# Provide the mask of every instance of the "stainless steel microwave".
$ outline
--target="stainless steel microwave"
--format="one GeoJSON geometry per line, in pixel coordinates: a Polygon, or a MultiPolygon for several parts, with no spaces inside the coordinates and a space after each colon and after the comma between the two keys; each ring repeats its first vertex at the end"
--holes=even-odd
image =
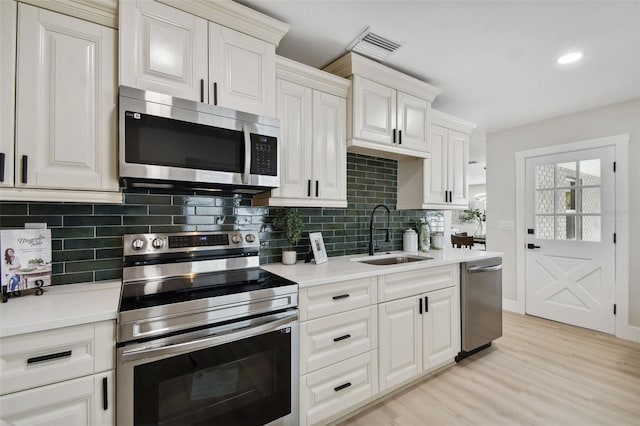
{"type": "Polygon", "coordinates": [[[119,173],[121,186],[128,187],[204,189],[253,194],[265,191],[279,186],[280,157],[279,120],[255,115],[158,93],[120,86],[119,103],[119,173]]]}

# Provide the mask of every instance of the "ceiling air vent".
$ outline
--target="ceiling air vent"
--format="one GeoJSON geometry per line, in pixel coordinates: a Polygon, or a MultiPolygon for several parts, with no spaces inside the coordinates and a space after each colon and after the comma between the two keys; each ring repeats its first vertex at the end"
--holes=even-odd
{"type": "Polygon", "coordinates": [[[372,32],[369,27],[347,47],[347,50],[358,53],[381,62],[386,60],[393,54],[403,47],[405,43],[400,41],[394,41],[372,32]]]}

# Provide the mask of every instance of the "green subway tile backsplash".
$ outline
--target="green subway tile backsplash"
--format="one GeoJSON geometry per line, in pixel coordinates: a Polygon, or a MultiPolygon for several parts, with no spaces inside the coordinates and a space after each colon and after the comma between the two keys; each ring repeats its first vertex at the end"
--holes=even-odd
{"type": "MultiPolygon", "coordinates": [[[[270,228],[275,208],[251,207],[251,197],[237,195],[219,196],[192,194],[174,194],[136,191],[125,193],[123,205],[70,203],[14,202],[0,201],[0,229],[23,227],[25,222],[46,222],[52,230],[53,284],[60,284],[117,279],[122,276],[122,235],[130,233],[238,230],[255,230],[261,239],[260,263],[280,262],[281,251],[288,243],[270,228]]],[[[348,205],[347,209],[325,208],[299,208],[306,229],[302,239],[296,248],[300,254],[309,250],[308,232],[322,232],[328,255],[332,256],[365,253],[367,249],[370,213],[376,204],[386,204],[391,210],[391,243],[383,243],[384,232],[375,233],[383,250],[398,250],[402,248],[402,234],[404,229],[413,225],[419,217],[443,216],[441,211],[395,211],[397,182],[397,161],[354,154],[347,154],[347,189],[348,205]]],[[[384,215],[379,210],[376,215],[376,226],[383,226],[384,215]]]]}

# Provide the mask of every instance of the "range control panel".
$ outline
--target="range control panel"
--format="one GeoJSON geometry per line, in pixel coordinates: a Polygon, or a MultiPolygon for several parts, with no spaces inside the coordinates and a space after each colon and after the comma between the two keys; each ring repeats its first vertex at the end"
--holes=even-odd
{"type": "Polygon", "coordinates": [[[226,231],[222,232],[190,232],[170,234],[161,233],[155,234],[128,234],[123,236],[124,252],[124,256],[167,253],[206,250],[220,250],[240,248],[253,248],[258,249],[260,245],[257,233],[253,231],[226,231]]]}

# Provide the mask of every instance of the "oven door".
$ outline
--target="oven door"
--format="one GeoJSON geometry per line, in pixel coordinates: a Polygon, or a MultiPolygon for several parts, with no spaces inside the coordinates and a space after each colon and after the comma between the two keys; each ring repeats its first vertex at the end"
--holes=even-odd
{"type": "Polygon", "coordinates": [[[297,309],[222,325],[179,335],[125,346],[118,349],[117,384],[117,422],[118,426],[135,425],[227,425],[231,426],[270,425],[292,426],[298,424],[298,347],[299,343],[297,309]]]}

